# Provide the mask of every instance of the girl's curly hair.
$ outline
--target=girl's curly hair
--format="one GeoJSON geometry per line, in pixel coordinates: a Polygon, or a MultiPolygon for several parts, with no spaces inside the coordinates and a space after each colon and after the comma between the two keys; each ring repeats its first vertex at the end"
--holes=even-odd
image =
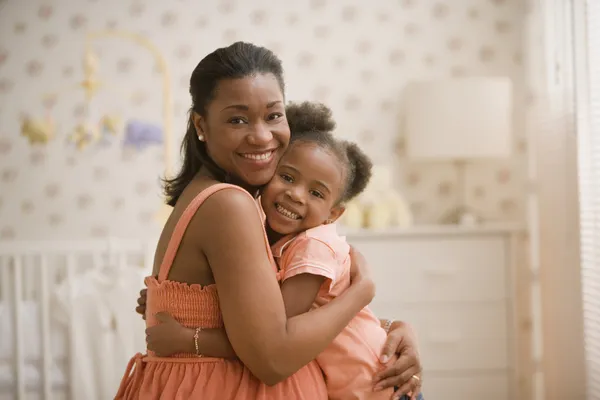
{"type": "Polygon", "coordinates": [[[372,174],[372,163],[368,156],[355,143],[335,138],[333,134],[336,124],[332,117],[332,111],[322,103],[310,102],[301,103],[289,103],[286,108],[286,116],[290,127],[291,135],[290,147],[297,142],[313,143],[331,152],[337,157],[345,171],[346,183],[340,202],[347,202],[363,192],[368,184],[372,174]]]}

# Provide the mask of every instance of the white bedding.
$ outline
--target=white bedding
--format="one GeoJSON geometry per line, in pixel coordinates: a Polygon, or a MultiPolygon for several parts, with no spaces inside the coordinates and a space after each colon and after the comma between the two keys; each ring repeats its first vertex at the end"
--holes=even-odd
{"type": "MultiPolygon", "coordinates": [[[[145,350],[144,322],[134,311],[138,290],[143,284],[144,271],[137,266],[119,265],[118,267],[88,270],[75,274],[70,285],[66,280],[50,289],[49,319],[50,381],[53,398],[60,399],[71,392],[76,399],[99,400],[111,398],[116,392],[128,361],[134,354],[145,350]]],[[[43,375],[42,362],[43,357],[41,311],[38,301],[22,300],[20,306],[25,391],[27,400],[42,398],[43,375]]],[[[0,301],[0,400],[15,399],[16,377],[14,366],[16,350],[14,312],[15,306],[10,296],[4,296],[0,301]]],[[[33,292],[24,299],[36,298],[37,293],[33,292]]]]}
{"type": "MultiPolygon", "coordinates": [[[[42,383],[42,333],[39,304],[33,301],[22,301],[21,307],[23,350],[25,358],[24,373],[26,387],[40,387],[42,383]]],[[[14,368],[14,360],[16,351],[15,330],[12,304],[5,302],[0,302],[0,345],[0,393],[4,388],[13,386],[16,379],[14,368]]],[[[53,386],[63,386],[66,381],[65,367],[68,359],[68,331],[66,326],[55,319],[51,317],[50,324],[51,382],[53,386]]]]}
{"type": "MultiPolygon", "coordinates": [[[[43,381],[42,371],[40,366],[33,363],[26,363],[24,369],[24,380],[26,389],[31,390],[38,390],[42,387],[43,381]]],[[[0,394],[7,389],[13,391],[16,380],[16,376],[13,369],[13,366],[9,363],[3,362],[5,363],[0,364],[0,394]]],[[[65,387],[67,382],[65,373],[66,363],[55,363],[51,369],[51,388],[65,387]]]]}

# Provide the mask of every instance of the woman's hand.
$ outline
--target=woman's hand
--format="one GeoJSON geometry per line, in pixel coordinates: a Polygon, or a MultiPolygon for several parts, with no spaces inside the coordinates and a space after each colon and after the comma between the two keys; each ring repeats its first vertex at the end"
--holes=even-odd
{"type": "Polygon", "coordinates": [[[161,312],[156,314],[156,317],[160,323],[152,327],[146,329],[146,340],[148,350],[153,351],[158,357],[167,357],[177,353],[195,352],[194,339],[195,329],[190,328],[186,328],[179,323],[168,313],[161,312]]]}
{"type": "Polygon", "coordinates": [[[379,390],[390,387],[396,387],[400,388],[394,394],[395,398],[400,398],[403,394],[408,394],[412,399],[416,399],[420,391],[422,385],[421,376],[422,368],[418,351],[416,335],[411,326],[401,321],[394,321],[391,326],[380,359],[385,368],[374,376],[375,390],[379,390]],[[394,362],[394,354],[398,357],[394,362]]]}
{"type": "Polygon", "coordinates": [[[136,312],[140,314],[144,320],[146,319],[145,315],[146,307],[147,293],[147,289],[142,289],[140,292],[140,296],[137,300],[136,312]]]}

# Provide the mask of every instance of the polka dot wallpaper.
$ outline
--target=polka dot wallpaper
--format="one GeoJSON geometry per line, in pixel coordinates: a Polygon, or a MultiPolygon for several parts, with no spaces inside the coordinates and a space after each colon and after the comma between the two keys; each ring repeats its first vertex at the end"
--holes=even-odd
{"type": "Polygon", "coordinates": [[[433,223],[458,203],[457,177],[452,165],[413,163],[406,159],[400,126],[404,87],[410,80],[459,76],[509,76],[515,82],[515,154],[510,160],[473,164],[467,170],[468,201],[490,221],[522,221],[524,217],[524,183],[527,151],[521,109],[525,103],[522,58],[522,2],[515,0],[380,0],[367,4],[360,0],[243,1],[239,0],[173,0],[168,2],[132,0],[4,0],[0,2],[0,239],[80,238],[110,235],[139,237],[158,227],[153,218],[161,203],[160,178],[165,166],[162,145],[153,142],[131,145],[132,121],[145,130],[161,125],[164,96],[160,72],[152,53],[130,41],[116,38],[102,38],[93,42],[101,88],[87,108],[84,91],[76,85],[83,79],[85,33],[106,30],[125,30],[143,35],[155,45],[168,63],[173,99],[175,141],[174,158],[186,124],[186,113],[190,103],[187,87],[191,71],[203,55],[239,39],[267,46],[281,56],[285,69],[289,100],[319,100],[333,108],[339,135],[358,142],[378,164],[392,167],[398,187],[407,199],[418,223],[433,223]],[[79,124],[105,118],[115,121],[116,128],[100,143],[74,142],[79,124]],[[21,128],[25,120],[52,121],[55,136],[46,142],[21,135],[21,128]]]}

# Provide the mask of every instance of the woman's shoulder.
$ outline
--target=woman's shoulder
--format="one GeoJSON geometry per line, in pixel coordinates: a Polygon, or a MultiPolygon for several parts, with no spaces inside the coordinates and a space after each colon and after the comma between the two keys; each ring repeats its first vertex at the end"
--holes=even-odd
{"type": "Polygon", "coordinates": [[[216,200],[220,203],[228,204],[231,203],[236,204],[239,202],[244,203],[249,202],[253,202],[254,198],[244,189],[239,186],[231,184],[224,183],[212,181],[201,181],[190,184],[180,199],[176,207],[180,207],[182,211],[189,208],[193,205],[208,205],[216,200]]]}
{"type": "Polygon", "coordinates": [[[260,213],[256,200],[244,189],[236,185],[220,183],[215,183],[196,188],[193,195],[193,198],[185,208],[193,208],[194,203],[199,208],[198,213],[200,221],[199,225],[209,229],[216,223],[233,220],[237,223],[252,221],[253,214],[260,218],[260,213]]]}
{"type": "Polygon", "coordinates": [[[206,205],[221,206],[218,208],[223,208],[231,210],[232,208],[241,207],[245,208],[250,207],[256,208],[257,206],[256,199],[249,194],[246,190],[238,186],[230,184],[218,183],[208,187],[199,193],[198,196],[204,196],[206,205]]]}
{"type": "Polygon", "coordinates": [[[259,243],[264,242],[264,248],[268,250],[268,244],[260,210],[255,198],[242,188],[232,185],[219,184],[208,187],[203,191],[205,198],[202,206],[192,222],[192,229],[203,244],[204,252],[229,250],[236,249],[247,253],[248,247],[260,249],[259,243]]]}

